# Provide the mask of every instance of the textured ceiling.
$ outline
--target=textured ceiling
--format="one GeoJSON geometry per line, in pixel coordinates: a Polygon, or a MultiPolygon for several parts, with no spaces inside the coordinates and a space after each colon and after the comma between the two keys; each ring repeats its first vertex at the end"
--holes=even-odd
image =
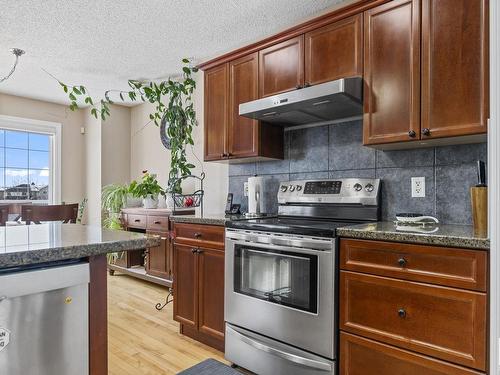
{"type": "Polygon", "coordinates": [[[180,58],[192,57],[199,62],[258,40],[331,9],[344,0],[119,0],[31,0],[0,0],[0,78],[10,70],[14,57],[8,50],[12,47],[18,47],[26,50],[26,55],[22,56],[17,70],[9,80],[0,84],[0,92],[57,102],[66,103],[66,99],[56,81],[43,72],[42,67],[64,82],[87,85],[93,95],[98,96],[107,88],[126,88],[127,79],[156,78],[174,75],[180,71],[180,58]]]}

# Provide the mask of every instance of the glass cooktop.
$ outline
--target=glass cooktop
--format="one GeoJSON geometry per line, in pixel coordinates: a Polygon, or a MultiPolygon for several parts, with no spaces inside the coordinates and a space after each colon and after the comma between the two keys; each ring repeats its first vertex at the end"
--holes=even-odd
{"type": "Polygon", "coordinates": [[[334,237],[335,235],[336,228],[351,225],[358,224],[361,222],[351,222],[317,219],[300,218],[278,217],[272,217],[270,218],[263,218],[242,220],[230,221],[226,222],[226,227],[230,228],[271,232],[322,237],[334,237]]]}

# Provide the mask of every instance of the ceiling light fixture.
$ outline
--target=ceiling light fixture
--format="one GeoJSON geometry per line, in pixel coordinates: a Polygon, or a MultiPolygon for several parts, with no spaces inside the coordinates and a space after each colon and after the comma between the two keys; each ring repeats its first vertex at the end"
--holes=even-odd
{"type": "Polygon", "coordinates": [[[7,80],[14,72],[18,63],[19,57],[24,54],[25,54],[25,51],[21,49],[17,48],[14,48],[10,49],[10,52],[16,56],[16,58],[13,66],[9,73],[4,77],[0,79],[0,83],[1,83],[7,80]]]}

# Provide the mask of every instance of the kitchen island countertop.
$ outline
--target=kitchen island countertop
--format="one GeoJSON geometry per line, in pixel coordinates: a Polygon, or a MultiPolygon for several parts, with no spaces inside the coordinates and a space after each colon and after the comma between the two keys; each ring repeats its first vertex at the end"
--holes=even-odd
{"type": "Polygon", "coordinates": [[[99,226],[75,224],[63,224],[59,222],[50,222],[37,225],[19,225],[0,227],[0,269],[15,267],[21,267],[44,263],[83,258],[114,252],[125,251],[156,246],[160,244],[159,237],[130,232],[109,230],[103,229],[99,226]]]}
{"type": "Polygon", "coordinates": [[[423,244],[442,246],[488,250],[490,247],[490,241],[486,236],[479,234],[475,234],[472,226],[468,225],[454,225],[438,224],[427,228],[425,232],[421,229],[413,230],[409,227],[403,227],[407,230],[401,230],[392,222],[376,222],[342,227],[337,229],[337,236],[361,239],[423,244]]]}

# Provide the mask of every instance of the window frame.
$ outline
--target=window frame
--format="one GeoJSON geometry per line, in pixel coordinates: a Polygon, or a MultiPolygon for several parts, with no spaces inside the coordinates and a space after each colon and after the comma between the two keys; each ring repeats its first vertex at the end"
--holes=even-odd
{"type": "MultiPolygon", "coordinates": [[[[61,123],[10,116],[0,115],[0,129],[46,134],[51,135],[50,142],[50,153],[49,168],[50,172],[49,187],[49,204],[61,204],[61,170],[62,164],[61,160],[62,138],[62,127],[61,123]]],[[[0,203],[12,203],[37,202],[30,200],[0,200],[0,203]]]]}

